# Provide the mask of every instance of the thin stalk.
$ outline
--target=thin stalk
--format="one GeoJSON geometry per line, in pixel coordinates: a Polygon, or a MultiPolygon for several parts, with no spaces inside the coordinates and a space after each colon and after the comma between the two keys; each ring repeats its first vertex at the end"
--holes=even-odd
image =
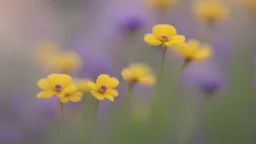
{"type": "Polygon", "coordinates": [[[162,54],[160,66],[157,78],[157,83],[154,90],[153,95],[154,93],[153,97],[154,101],[157,101],[157,96],[159,89],[160,84],[162,75],[163,73],[164,66],[166,57],[166,53],[167,49],[163,44],[162,47],[162,54]]]}
{"type": "Polygon", "coordinates": [[[60,106],[61,120],[61,125],[62,131],[61,129],[62,132],[61,133],[62,135],[60,136],[64,138],[62,140],[64,141],[62,142],[63,144],[68,143],[68,138],[66,134],[66,130],[65,126],[66,128],[65,121],[64,106],[64,105],[60,100],[60,106]]]}
{"type": "Polygon", "coordinates": [[[92,139],[93,141],[93,136],[96,125],[97,115],[97,113],[99,105],[99,100],[97,100],[94,108],[93,116],[92,123],[90,127],[89,132],[88,143],[91,143],[92,139]]]}
{"type": "Polygon", "coordinates": [[[63,124],[65,120],[64,109],[64,105],[61,101],[60,104],[60,106],[61,118],[63,124]]]}
{"type": "Polygon", "coordinates": [[[132,96],[132,95],[134,84],[133,82],[129,82],[128,85],[127,92],[124,98],[124,101],[122,106],[121,113],[125,113],[125,111],[126,111],[128,106],[129,106],[132,96]]]}
{"type": "MultiPolygon", "coordinates": [[[[177,137],[176,135],[177,139],[176,144],[182,144],[184,143],[183,136],[182,122],[182,97],[180,96],[178,96],[177,101],[177,110],[179,110],[177,114],[177,130],[176,128],[177,132],[177,137]]],[[[185,67],[189,64],[190,60],[186,59],[185,59],[183,63],[181,68],[180,69],[176,78],[178,78],[174,81],[174,85],[171,87],[174,87],[174,90],[176,86],[177,86],[180,79],[181,75],[184,70],[185,67]]]]}

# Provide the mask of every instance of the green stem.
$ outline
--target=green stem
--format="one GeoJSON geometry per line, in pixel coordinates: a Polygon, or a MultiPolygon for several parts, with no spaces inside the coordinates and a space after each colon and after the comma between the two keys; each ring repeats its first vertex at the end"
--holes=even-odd
{"type": "Polygon", "coordinates": [[[160,66],[157,78],[157,83],[154,90],[153,95],[154,93],[153,97],[154,101],[157,101],[157,96],[161,80],[161,79],[163,72],[165,61],[166,53],[167,49],[163,44],[162,47],[162,51],[163,49],[161,60],[160,66]]]}
{"type": "MultiPolygon", "coordinates": [[[[177,144],[183,144],[184,142],[183,136],[182,133],[183,135],[182,123],[181,125],[182,119],[182,97],[180,96],[178,96],[177,101],[177,110],[179,110],[177,117],[177,125],[176,123],[177,127],[177,144]]],[[[181,67],[177,77],[175,78],[178,78],[174,81],[174,85],[172,86],[175,90],[176,85],[177,86],[180,79],[181,75],[184,70],[184,69],[190,62],[190,60],[186,59],[185,59],[181,67]]]]}
{"type": "Polygon", "coordinates": [[[61,101],[60,104],[60,106],[61,118],[63,124],[65,120],[64,109],[64,105],[61,101]]]}
{"type": "Polygon", "coordinates": [[[125,112],[127,109],[130,103],[132,97],[132,93],[134,85],[134,83],[133,82],[129,82],[128,85],[127,93],[126,94],[124,98],[124,102],[122,106],[121,113],[125,113],[125,112]]]}
{"type": "Polygon", "coordinates": [[[62,131],[61,129],[62,132],[61,133],[62,135],[60,136],[64,138],[61,140],[65,141],[61,143],[65,143],[63,144],[68,143],[67,140],[68,142],[68,138],[66,134],[65,121],[64,106],[64,105],[60,100],[60,106],[61,120],[61,125],[62,131]]]}
{"type": "Polygon", "coordinates": [[[90,141],[87,143],[91,143],[92,139],[93,141],[93,136],[94,132],[96,125],[95,127],[97,118],[97,113],[99,105],[99,100],[97,100],[95,106],[94,110],[93,115],[92,123],[90,127],[92,127],[88,130],[90,130],[89,133],[90,133],[88,141],[90,141]]]}

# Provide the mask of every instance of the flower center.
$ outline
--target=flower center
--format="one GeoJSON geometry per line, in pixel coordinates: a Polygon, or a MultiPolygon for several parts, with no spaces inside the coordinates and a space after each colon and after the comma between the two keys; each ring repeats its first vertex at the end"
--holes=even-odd
{"type": "Polygon", "coordinates": [[[164,35],[161,35],[161,41],[164,42],[168,41],[169,40],[168,36],[164,35]]]}
{"type": "Polygon", "coordinates": [[[103,85],[102,84],[99,90],[99,93],[104,94],[107,89],[107,87],[103,85]]]}
{"type": "Polygon", "coordinates": [[[56,84],[55,87],[56,92],[57,91],[61,91],[62,86],[60,84],[56,84]]]}

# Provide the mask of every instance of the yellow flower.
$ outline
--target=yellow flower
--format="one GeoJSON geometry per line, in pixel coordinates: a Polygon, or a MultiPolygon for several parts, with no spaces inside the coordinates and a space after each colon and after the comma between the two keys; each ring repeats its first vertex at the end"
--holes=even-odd
{"type": "Polygon", "coordinates": [[[194,6],[194,14],[200,19],[204,20],[208,22],[214,22],[222,20],[227,17],[228,13],[228,7],[220,0],[206,0],[204,1],[196,2],[194,6]]]}
{"type": "Polygon", "coordinates": [[[99,75],[96,81],[96,83],[92,82],[88,82],[88,85],[91,90],[90,89],[91,94],[99,100],[104,100],[106,98],[113,102],[115,97],[119,96],[118,95],[118,91],[115,88],[119,85],[119,81],[118,79],[114,77],[110,77],[110,76],[106,74],[103,74],[99,75]]]}
{"type": "Polygon", "coordinates": [[[69,51],[64,51],[66,52],[61,52],[52,59],[51,64],[53,68],[54,69],[61,72],[69,73],[74,71],[78,69],[81,63],[81,59],[79,55],[78,56],[75,52],[69,51]]]}
{"type": "Polygon", "coordinates": [[[76,85],[78,89],[78,91],[79,91],[83,93],[86,93],[90,91],[90,87],[88,86],[88,82],[91,82],[91,80],[87,79],[79,79],[76,81],[76,85]]]}
{"type": "Polygon", "coordinates": [[[150,7],[156,8],[161,10],[164,9],[165,9],[177,3],[178,0],[147,0],[148,3],[150,7]]]}
{"type": "Polygon", "coordinates": [[[210,56],[211,52],[210,46],[206,45],[200,45],[200,43],[196,40],[189,40],[185,43],[181,44],[177,46],[177,49],[180,54],[184,56],[185,59],[189,61],[191,60],[195,60],[202,59],[206,58],[210,56]]]}
{"type": "Polygon", "coordinates": [[[123,69],[121,73],[124,80],[125,80],[132,83],[139,83],[147,85],[151,85],[155,83],[155,78],[152,74],[150,69],[147,65],[140,63],[135,63],[130,65],[126,68],[123,69]]]}
{"type": "Polygon", "coordinates": [[[149,33],[144,36],[144,41],[148,44],[152,46],[157,46],[162,44],[163,47],[169,46],[173,46],[184,42],[185,41],[185,37],[181,35],[177,35],[177,33],[176,29],[172,25],[164,24],[157,24],[159,25],[155,25],[152,30],[152,33],[149,33]]]}
{"type": "Polygon", "coordinates": [[[62,97],[64,94],[76,92],[77,88],[72,82],[72,78],[68,75],[64,74],[51,74],[46,78],[40,79],[37,84],[38,86],[42,91],[37,94],[37,98],[49,98],[54,95],[57,95],[58,97],[62,97]]]}

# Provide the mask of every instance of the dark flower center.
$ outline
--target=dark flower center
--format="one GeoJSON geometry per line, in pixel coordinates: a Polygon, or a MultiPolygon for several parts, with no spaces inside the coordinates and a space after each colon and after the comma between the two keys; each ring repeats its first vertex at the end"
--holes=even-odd
{"type": "Polygon", "coordinates": [[[168,36],[164,35],[161,35],[161,41],[165,42],[169,40],[168,36]]]}
{"type": "Polygon", "coordinates": [[[56,84],[55,87],[56,91],[60,91],[62,87],[60,84],[56,84]]]}
{"type": "Polygon", "coordinates": [[[107,89],[107,87],[103,85],[102,84],[99,90],[100,93],[103,94],[104,94],[107,89]]]}

